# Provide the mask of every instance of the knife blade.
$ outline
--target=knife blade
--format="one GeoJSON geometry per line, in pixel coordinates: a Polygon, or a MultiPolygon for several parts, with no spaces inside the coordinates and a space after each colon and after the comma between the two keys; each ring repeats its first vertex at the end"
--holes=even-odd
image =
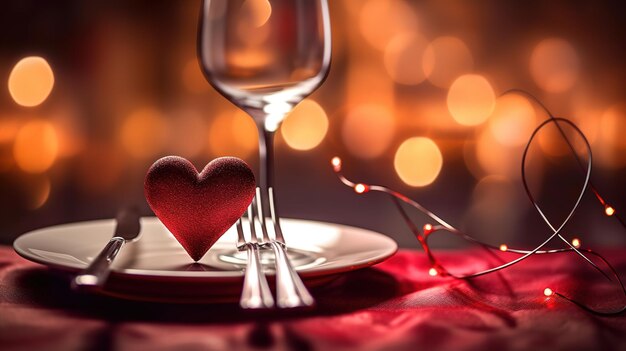
{"type": "Polygon", "coordinates": [[[133,241],[138,240],[141,232],[141,228],[139,210],[135,207],[131,207],[122,210],[118,214],[116,218],[117,223],[114,234],[114,237],[118,237],[122,238],[126,241],[133,241]]]}
{"type": "Polygon", "coordinates": [[[134,207],[130,207],[119,211],[116,220],[116,225],[113,236],[104,248],[84,270],[76,276],[72,283],[73,289],[92,288],[102,288],[107,279],[110,272],[110,267],[119,252],[125,243],[135,241],[139,239],[141,232],[140,216],[138,208],[134,207]]]}

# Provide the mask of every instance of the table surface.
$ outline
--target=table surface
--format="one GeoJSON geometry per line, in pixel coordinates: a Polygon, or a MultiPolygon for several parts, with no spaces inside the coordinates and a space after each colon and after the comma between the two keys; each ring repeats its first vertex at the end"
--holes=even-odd
{"type": "MultiPolygon", "coordinates": [[[[428,276],[428,260],[421,251],[401,250],[393,257],[375,267],[348,273],[329,286],[313,291],[319,305],[311,311],[242,312],[235,304],[195,305],[176,305],[125,301],[100,296],[76,294],[68,288],[68,277],[20,258],[10,247],[0,247],[0,350],[74,350],[78,349],[115,350],[253,350],[266,349],[289,350],[479,350],[559,350],[626,349],[626,316],[597,317],[558,297],[547,298],[541,294],[547,285],[582,300],[589,299],[600,309],[624,305],[623,294],[579,258],[571,254],[533,257],[510,269],[469,281],[428,276]]],[[[467,264],[483,264],[486,258],[466,251],[446,252],[447,259],[467,264]]],[[[626,272],[626,250],[611,249],[606,256],[622,275],[626,272]]]]}

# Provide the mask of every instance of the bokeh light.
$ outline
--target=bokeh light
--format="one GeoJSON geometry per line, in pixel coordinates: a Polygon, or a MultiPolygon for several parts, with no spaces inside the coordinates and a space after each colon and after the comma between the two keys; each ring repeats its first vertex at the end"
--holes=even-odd
{"type": "Polygon", "coordinates": [[[600,126],[598,144],[598,156],[600,162],[604,165],[613,168],[617,168],[626,165],[626,138],[623,133],[626,133],[626,104],[622,103],[611,106],[605,110],[600,119],[600,126]]]}
{"type": "Polygon", "coordinates": [[[478,125],[486,121],[493,111],[495,104],[495,94],[491,85],[487,79],[481,75],[473,74],[469,74],[458,77],[452,84],[448,92],[447,99],[447,105],[451,115],[459,124],[469,126],[478,125]]]}
{"type": "Polygon", "coordinates": [[[29,189],[31,193],[31,198],[29,202],[28,207],[33,210],[41,208],[48,200],[51,192],[51,183],[49,179],[45,176],[38,179],[31,184],[29,184],[29,189]]]}
{"type": "MultiPolygon", "coordinates": [[[[566,124],[558,122],[548,124],[538,132],[536,141],[544,155],[553,160],[564,157],[568,159],[572,152],[569,145],[563,137],[564,133],[578,155],[586,159],[588,155],[587,147],[580,135],[575,132],[573,128],[566,124]]],[[[602,114],[601,110],[587,108],[583,109],[578,109],[575,116],[567,116],[584,134],[592,146],[600,136],[601,120],[602,114]]],[[[536,108],[535,111],[538,117],[536,121],[544,121],[550,117],[542,108],[536,108]]],[[[598,153],[593,155],[601,157],[594,159],[594,163],[603,156],[598,153]]],[[[602,147],[600,141],[598,146],[602,147]]]]}
{"type": "MultiPolygon", "coordinates": [[[[486,127],[479,130],[473,140],[467,142],[464,148],[464,159],[468,169],[477,179],[481,179],[487,176],[499,176],[517,182],[521,180],[521,174],[520,170],[525,143],[522,145],[510,145],[501,143],[490,129],[486,127]]],[[[540,192],[545,166],[545,156],[542,152],[538,152],[535,143],[530,149],[526,161],[526,178],[533,191],[540,192]]]]}
{"type": "Polygon", "coordinates": [[[270,51],[260,47],[248,47],[236,51],[234,50],[227,53],[227,64],[234,69],[239,70],[244,74],[248,74],[252,75],[254,71],[261,69],[274,60],[274,55],[270,51]]]}
{"type": "Polygon", "coordinates": [[[120,131],[120,139],[122,144],[129,154],[135,158],[144,159],[150,158],[159,154],[165,147],[168,139],[169,129],[167,122],[158,110],[153,107],[147,106],[134,110],[123,122],[120,131]]]}
{"type": "Polygon", "coordinates": [[[361,32],[369,44],[380,50],[384,50],[391,39],[398,34],[404,32],[413,32],[417,30],[417,17],[412,7],[403,0],[367,0],[361,10],[359,21],[359,27],[361,32]]]}
{"type": "Polygon", "coordinates": [[[240,16],[246,20],[236,22],[236,29],[237,37],[242,45],[248,47],[257,47],[257,48],[265,43],[270,39],[269,37],[271,25],[267,25],[272,13],[271,3],[267,0],[246,0],[241,7],[240,16]]]}
{"type": "Polygon", "coordinates": [[[42,173],[49,169],[54,163],[58,155],[59,142],[57,133],[52,124],[43,120],[34,120],[25,124],[19,131],[14,142],[13,153],[15,161],[19,168],[24,171],[30,173],[42,173]]]}
{"type": "Polygon", "coordinates": [[[351,15],[355,15],[356,14],[361,10],[362,6],[365,1],[342,1],[341,3],[344,7],[347,12],[351,15]]]}
{"type": "Polygon", "coordinates": [[[434,85],[441,88],[448,88],[456,78],[471,71],[473,67],[473,58],[471,52],[463,41],[455,37],[450,36],[438,37],[430,43],[426,48],[423,55],[422,67],[425,75],[430,82],[434,85]]]}
{"type": "Polygon", "coordinates": [[[295,108],[284,120],[280,129],[282,136],[287,144],[292,148],[298,150],[309,150],[314,148],[320,144],[324,138],[328,130],[328,118],[324,110],[315,100],[306,99],[299,104],[295,108]]]}
{"type": "Polygon", "coordinates": [[[624,132],[626,132],[626,104],[622,103],[610,107],[602,114],[600,124],[600,133],[603,141],[616,148],[618,152],[626,152],[626,137],[624,137],[624,132]]]}
{"type": "Polygon", "coordinates": [[[49,176],[44,174],[23,174],[20,179],[12,184],[15,192],[15,198],[11,205],[20,209],[33,211],[42,208],[48,201],[51,195],[52,185],[49,176]]]}
{"type": "MultiPolygon", "coordinates": [[[[599,135],[601,118],[607,107],[604,103],[597,102],[593,92],[586,89],[578,89],[572,93],[571,100],[568,98],[570,104],[569,108],[571,112],[570,116],[572,120],[583,132],[591,145],[594,145],[598,140],[599,135]]],[[[583,152],[584,146],[581,142],[574,145],[578,152],[583,152]]]]}
{"type": "Polygon", "coordinates": [[[215,117],[210,124],[208,136],[208,143],[211,154],[215,156],[236,156],[244,159],[255,152],[258,146],[258,135],[257,128],[252,118],[239,109],[234,112],[226,112],[215,117]]]}
{"type": "Polygon", "coordinates": [[[48,118],[54,127],[57,134],[59,143],[58,152],[58,158],[70,158],[79,154],[85,146],[87,142],[85,137],[82,123],[71,110],[60,110],[48,118]]]}
{"type": "MultiPolygon", "coordinates": [[[[542,151],[546,156],[553,157],[563,157],[570,153],[570,150],[567,143],[563,138],[561,133],[555,124],[546,125],[537,135],[537,139],[536,140],[542,151]]],[[[571,135],[571,127],[562,127],[563,131],[565,131],[567,135],[571,135]]],[[[578,136],[575,140],[570,138],[571,143],[576,141],[581,139],[578,136]]]]}
{"type": "Polygon", "coordinates": [[[267,0],[246,0],[242,5],[240,11],[240,15],[249,23],[255,27],[261,27],[266,24],[270,17],[272,13],[272,8],[270,2],[267,0]]]}
{"type": "Polygon", "coordinates": [[[388,148],[393,138],[395,130],[395,122],[393,114],[391,110],[385,106],[372,104],[370,105],[361,105],[353,109],[347,114],[342,127],[342,136],[347,149],[354,155],[361,158],[368,159],[374,158],[382,155],[388,148]]]}
{"type": "Polygon", "coordinates": [[[411,186],[421,187],[431,184],[437,177],[441,170],[443,162],[443,158],[440,149],[434,141],[425,137],[414,137],[404,141],[395,153],[394,162],[394,167],[396,172],[403,182],[411,186]]]}
{"type": "Polygon", "coordinates": [[[492,133],[496,140],[501,144],[509,146],[517,146],[524,145],[530,137],[536,125],[535,114],[535,109],[526,98],[518,95],[508,94],[498,98],[496,101],[495,109],[489,120],[489,126],[492,133]]]}
{"type": "Polygon", "coordinates": [[[394,37],[386,47],[384,55],[384,61],[385,67],[388,73],[393,80],[398,83],[408,85],[415,85],[421,83],[425,78],[424,72],[421,66],[422,57],[427,44],[427,40],[418,33],[404,33],[394,37]]]}
{"type": "Polygon", "coordinates": [[[32,107],[41,104],[48,97],[52,90],[54,85],[54,75],[52,69],[49,64],[44,58],[37,56],[30,56],[22,59],[14,66],[9,76],[8,83],[9,92],[16,103],[23,106],[32,107]]]}
{"type": "Polygon", "coordinates": [[[548,38],[540,42],[533,50],[530,61],[530,72],[536,84],[542,89],[547,92],[554,93],[560,93],[568,90],[575,84],[578,79],[580,67],[580,63],[577,53],[569,42],[558,38],[548,38]]]}
{"type": "Polygon", "coordinates": [[[475,148],[476,158],[479,166],[486,175],[499,175],[511,178],[515,178],[519,176],[519,171],[521,156],[519,148],[513,148],[501,145],[490,130],[483,130],[477,137],[475,148]]]}

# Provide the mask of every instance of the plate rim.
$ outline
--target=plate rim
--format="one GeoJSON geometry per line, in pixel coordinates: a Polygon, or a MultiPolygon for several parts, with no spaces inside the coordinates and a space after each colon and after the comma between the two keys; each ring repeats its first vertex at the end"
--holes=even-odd
{"type": "MultiPolygon", "coordinates": [[[[297,272],[304,278],[311,278],[335,274],[339,274],[372,266],[382,262],[393,256],[398,250],[398,243],[387,235],[366,228],[338,223],[294,218],[282,218],[286,221],[302,222],[335,226],[345,228],[362,230],[361,234],[378,237],[388,242],[390,246],[386,251],[370,259],[359,261],[355,264],[346,264],[338,267],[334,266],[316,268],[297,272]]],[[[243,279],[244,274],[242,270],[206,272],[202,275],[196,274],[199,272],[186,272],[176,271],[176,275],[169,275],[174,271],[162,270],[153,270],[131,269],[118,270],[112,269],[110,275],[125,279],[138,279],[198,282],[205,281],[218,282],[229,282],[243,279]],[[207,275],[207,273],[215,273],[218,275],[207,275]]],[[[37,235],[42,232],[52,229],[90,224],[107,223],[113,221],[113,218],[64,223],[40,228],[22,234],[13,241],[13,249],[18,255],[27,260],[58,270],[68,272],[79,272],[81,268],[63,265],[51,262],[23,250],[19,242],[28,236],[37,235]]],[[[156,216],[143,216],[141,221],[154,221],[164,225],[156,216]]],[[[267,272],[267,276],[273,276],[275,272],[267,272]]]]}

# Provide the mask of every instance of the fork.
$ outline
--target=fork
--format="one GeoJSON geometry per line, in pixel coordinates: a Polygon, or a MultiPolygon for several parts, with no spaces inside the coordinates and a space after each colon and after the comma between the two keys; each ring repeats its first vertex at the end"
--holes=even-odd
{"type": "Polygon", "coordinates": [[[253,309],[270,308],[274,306],[274,300],[270,291],[267,280],[262,268],[259,251],[260,246],[257,240],[255,225],[255,208],[253,199],[247,210],[247,214],[250,231],[250,240],[246,241],[243,228],[243,221],[241,217],[237,222],[237,231],[238,235],[237,248],[240,251],[247,251],[247,262],[244,275],[244,283],[242,293],[240,299],[240,306],[245,309],[253,309]]]}
{"type": "Polygon", "coordinates": [[[273,188],[268,186],[268,199],[264,198],[259,187],[256,187],[256,196],[252,203],[256,205],[258,214],[257,219],[261,223],[262,241],[258,243],[263,247],[269,247],[273,252],[275,257],[276,277],[276,290],[277,304],[279,308],[289,308],[311,306],[314,304],[314,299],[304,284],[292,265],[286,252],[287,248],[280,224],[275,205],[273,188]],[[270,218],[274,231],[274,239],[270,238],[268,232],[268,225],[263,212],[263,208],[269,208],[270,212],[270,218]]]}

